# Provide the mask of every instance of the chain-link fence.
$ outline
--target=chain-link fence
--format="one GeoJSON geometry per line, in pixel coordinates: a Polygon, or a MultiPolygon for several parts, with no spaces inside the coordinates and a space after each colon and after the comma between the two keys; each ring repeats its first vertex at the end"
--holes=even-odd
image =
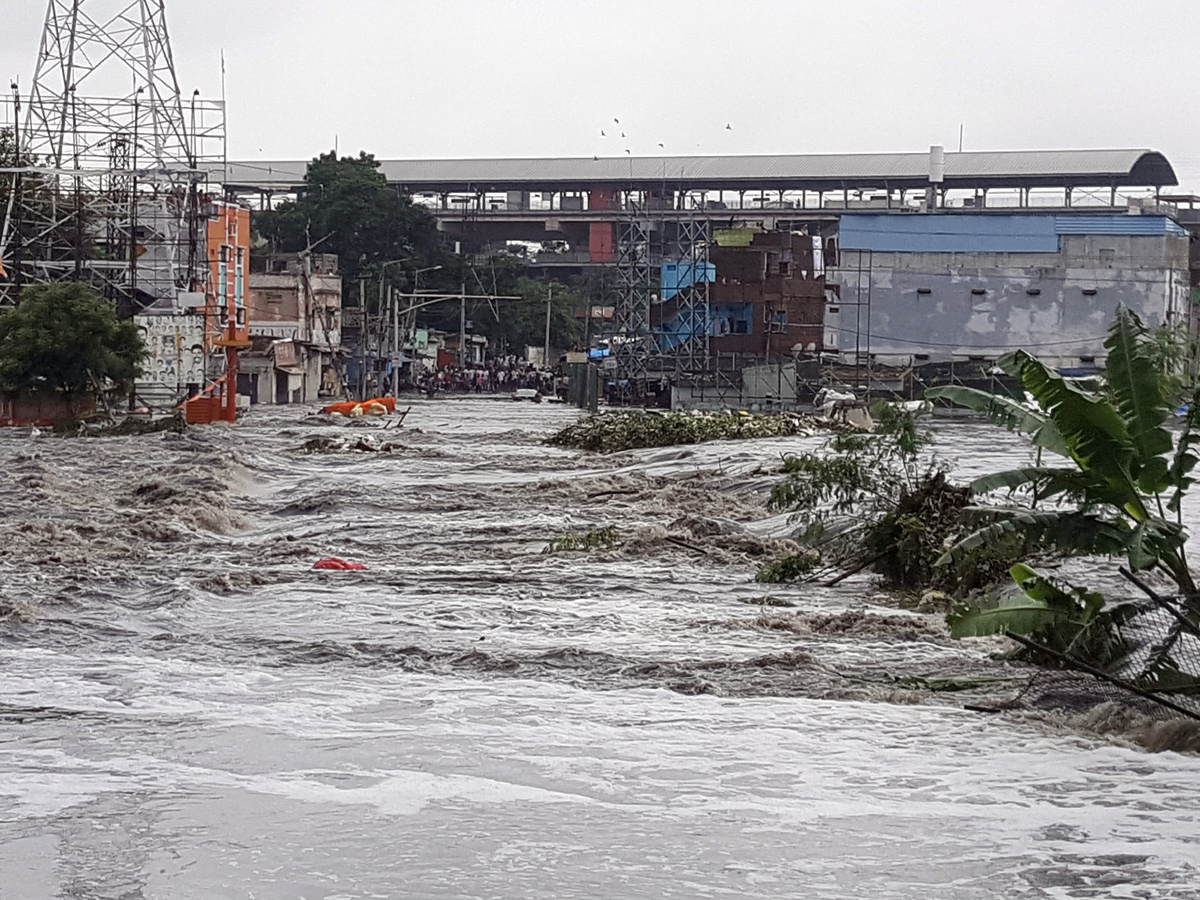
{"type": "Polygon", "coordinates": [[[1115,702],[1155,718],[1184,717],[1200,721],[1200,626],[1196,625],[1197,614],[1179,600],[1152,595],[1144,604],[1141,612],[1118,626],[1122,640],[1128,649],[1127,655],[1114,665],[1100,668],[1069,653],[1058,653],[1020,636],[1012,635],[1013,639],[1023,644],[1049,667],[1034,676],[1012,704],[1082,712],[1104,702],[1115,702]]]}

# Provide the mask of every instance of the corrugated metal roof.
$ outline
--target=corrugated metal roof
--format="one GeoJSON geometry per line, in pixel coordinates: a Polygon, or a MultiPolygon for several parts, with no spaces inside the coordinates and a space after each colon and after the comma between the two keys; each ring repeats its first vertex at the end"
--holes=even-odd
{"type": "MultiPolygon", "coordinates": [[[[654,157],[381,160],[381,170],[389,182],[414,190],[496,190],[615,185],[681,183],[693,188],[790,187],[828,190],[872,186],[922,186],[928,181],[929,153],[915,153],[654,157]]],[[[946,183],[986,186],[1010,184],[1147,185],[1174,185],[1178,182],[1168,161],[1159,152],[1142,149],[1112,150],[994,151],[944,154],[946,183]]],[[[302,183],[307,162],[247,161],[228,163],[226,185],[281,188],[302,183]]]]}
{"type": "Polygon", "coordinates": [[[1060,249],[1053,216],[1017,215],[869,215],[845,214],[839,219],[838,240],[844,250],[867,250],[881,252],[985,252],[1032,252],[1053,253],[1060,249]]]}
{"type": "Polygon", "coordinates": [[[1187,235],[1187,231],[1168,217],[1149,215],[1128,215],[1108,216],[1086,215],[1059,215],[1055,217],[1056,233],[1060,235],[1099,235],[1103,234],[1133,236],[1187,235]]]}
{"type": "Polygon", "coordinates": [[[923,215],[881,215],[845,214],[840,217],[838,238],[842,249],[884,252],[975,252],[994,253],[1017,252],[1058,252],[1060,235],[1108,235],[1141,236],[1186,235],[1187,231],[1165,216],[1091,214],[1085,215],[967,215],[945,214],[923,215]]]}

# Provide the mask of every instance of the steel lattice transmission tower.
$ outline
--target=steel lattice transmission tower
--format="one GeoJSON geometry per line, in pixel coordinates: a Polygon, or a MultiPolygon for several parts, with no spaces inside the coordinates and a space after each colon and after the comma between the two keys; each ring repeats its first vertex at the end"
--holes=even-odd
{"type": "Polygon", "coordinates": [[[73,278],[90,280],[131,311],[174,298],[179,291],[191,290],[206,279],[202,224],[208,176],[220,176],[225,154],[224,103],[200,99],[195,91],[185,104],[179,87],[167,31],[164,0],[49,0],[33,83],[23,111],[19,94],[11,98],[22,165],[12,176],[13,208],[0,231],[0,253],[14,264],[16,284],[73,278]]]}

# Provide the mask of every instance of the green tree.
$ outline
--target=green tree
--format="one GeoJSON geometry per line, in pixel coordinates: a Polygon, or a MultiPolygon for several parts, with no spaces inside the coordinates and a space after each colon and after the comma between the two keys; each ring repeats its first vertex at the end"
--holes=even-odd
{"type": "MultiPolygon", "coordinates": [[[[338,157],[332,153],[322,154],[310,162],[305,177],[305,187],[297,199],[254,214],[254,229],[278,252],[297,252],[319,242],[318,251],[338,254],[340,270],[348,285],[363,277],[376,292],[381,273],[386,285],[401,288],[412,287],[414,270],[440,264],[449,269],[449,260],[442,248],[433,215],[388,185],[373,155],[361,151],[358,157],[338,157]]],[[[441,269],[422,277],[422,289],[437,286],[437,278],[447,279],[441,269]]]]}
{"type": "Polygon", "coordinates": [[[550,303],[550,347],[561,349],[575,344],[583,335],[582,323],[575,318],[575,309],[580,303],[579,298],[569,287],[557,281],[546,282],[521,275],[497,285],[503,289],[496,293],[522,298],[518,300],[499,301],[494,310],[485,303],[476,308],[472,321],[476,332],[486,335],[495,351],[520,355],[527,346],[542,347],[545,341],[547,303],[550,303]]]}
{"type": "Polygon", "coordinates": [[[59,390],[71,397],[88,389],[102,390],[111,387],[127,393],[138,374],[146,350],[132,321],[119,321],[113,305],[87,286],[78,283],[30,286],[22,292],[18,307],[0,316],[0,389],[11,391],[59,390]]]}

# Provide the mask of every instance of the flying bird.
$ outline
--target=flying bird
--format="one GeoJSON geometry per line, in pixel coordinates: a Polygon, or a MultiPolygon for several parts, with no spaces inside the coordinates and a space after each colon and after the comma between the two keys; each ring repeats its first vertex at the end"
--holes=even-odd
{"type": "Polygon", "coordinates": [[[732,130],[731,124],[727,123],[726,127],[725,125],[725,130],[732,130]]]}
{"type": "Polygon", "coordinates": [[[658,147],[663,148],[665,149],[664,144],[660,142],[660,143],[657,144],[658,147]]]}
{"type": "Polygon", "coordinates": [[[602,137],[607,135],[606,134],[605,132],[603,129],[600,130],[600,134],[602,137]]]}
{"type": "Polygon", "coordinates": [[[624,132],[622,132],[621,135],[622,138],[625,138],[626,136],[624,132]]]}
{"type": "Polygon", "coordinates": [[[615,117],[614,116],[613,122],[619,124],[619,119],[615,117]]]}

